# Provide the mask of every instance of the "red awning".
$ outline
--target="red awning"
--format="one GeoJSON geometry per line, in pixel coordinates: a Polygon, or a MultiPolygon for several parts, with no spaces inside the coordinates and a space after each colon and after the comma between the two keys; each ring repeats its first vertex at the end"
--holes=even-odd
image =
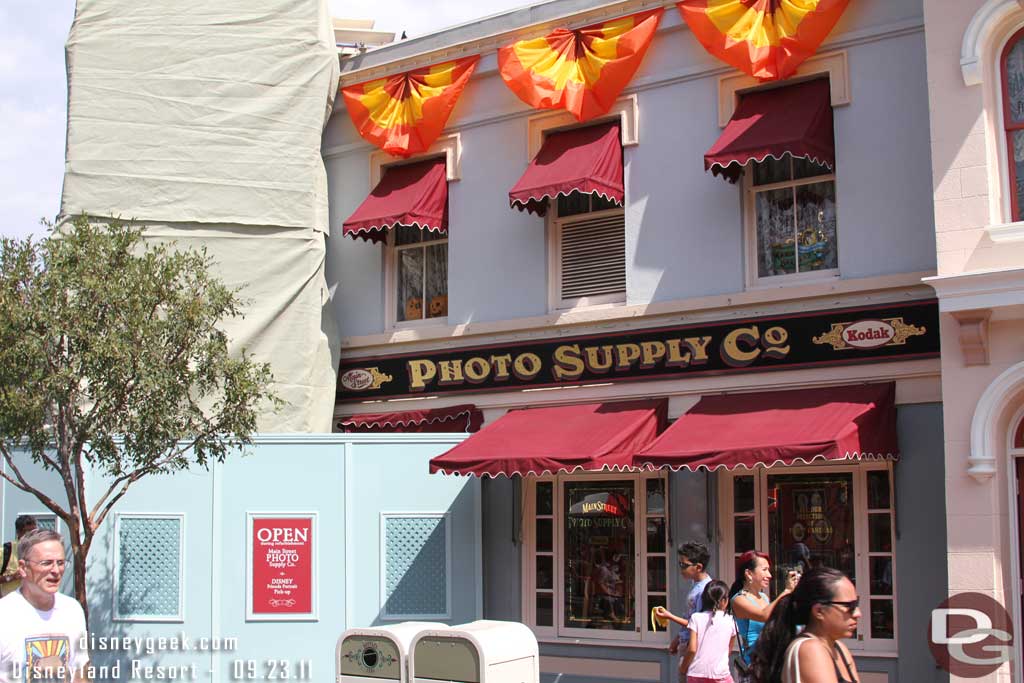
{"type": "Polygon", "coordinates": [[[509,193],[510,206],[535,213],[540,216],[545,214],[549,199],[577,191],[587,194],[597,194],[622,204],[624,195],[622,150],[621,146],[620,125],[617,121],[548,134],[541,148],[522,176],[509,193]]]}
{"type": "Polygon", "coordinates": [[[704,469],[768,466],[821,459],[828,460],[896,458],[897,454],[896,416],[894,402],[894,384],[889,383],[704,397],[648,447],[637,454],[634,463],[637,467],[704,469]]]}
{"type": "Polygon", "coordinates": [[[734,183],[739,178],[745,165],[751,161],[763,161],[768,155],[778,160],[787,154],[833,168],[835,163],[833,117],[828,79],[816,79],[783,87],[756,91],[743,95],[732,117],[717,141],[704,156],[705,169],[734,183]]]}
{"type": "Polygon", "coordinates": [[[355,415],[341,420],[336,425],[341,432],[373,433],[387,432],[422,433],[447,432],[477,432],[483,421],[482,412],[472,404],[465,404],[446,407],[398,412],[355,415]]]}
{"type": "Polygon", "coordinates": [[[661,399],[534,408],[511,411],[452,449],[430,461],[431,473],[490,475],[533,474],[627,468],[634,454],[652,441],[666,422],[667,402],[661,399]]]}
{"type": "Polygon", "coordinates": [[[388,229],[398,226],[417,227],[447,234],[448,222],[448,193],[445,158],[439,157],[419,162],[387,167],[379,183],[356,210],[343,224],[343,234],[375,242],[385,242],[388,229]]]}

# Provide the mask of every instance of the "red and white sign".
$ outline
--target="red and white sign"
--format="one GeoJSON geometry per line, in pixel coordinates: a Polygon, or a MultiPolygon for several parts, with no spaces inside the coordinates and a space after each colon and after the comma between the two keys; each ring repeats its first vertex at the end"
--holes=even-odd
{"type": "Polygon", "coordinates": [[[251,517],[250,533],[251,563],[251,615],[256,616],[289,615],[313,616],[314,566],[314,518],[310,516],[251,517]]]}
{"type": "Polygon", "coordinates": [[[847,344],[856,348],[870,349],[884,346],[892,342],[895,335],[895,329],[890,323],[880,320],[861,320],[847,326],[843,332],[843,339],[847,344]]]}

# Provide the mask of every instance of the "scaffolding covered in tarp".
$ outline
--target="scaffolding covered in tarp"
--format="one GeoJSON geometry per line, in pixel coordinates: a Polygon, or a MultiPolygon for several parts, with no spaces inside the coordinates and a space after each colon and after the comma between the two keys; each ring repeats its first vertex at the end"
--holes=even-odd
{"type": "Polygon", "coordinates": [[[173,3],[130,0],[79,0],[67,45],[68,84],[68,132],[61,216],[119,217],[145,228],[146,239],[206,250],[218,263],[218,275],[230,286],[241,287],[245,315],[224,324],[234,350],[243,349],[272,366],[276,392],[287,406],[260,419],[260,432],[330,432],[335,387],[337,337],[324,276],[325,236],[328,230],[327,179],[320,151],[322,131],[333,107],[340,72],[327,0],[177,0],[173,3]]]}

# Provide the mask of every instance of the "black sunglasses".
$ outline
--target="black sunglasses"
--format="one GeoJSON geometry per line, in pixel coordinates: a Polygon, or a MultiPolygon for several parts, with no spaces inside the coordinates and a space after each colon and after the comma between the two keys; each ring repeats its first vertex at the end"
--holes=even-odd
{"type": "Polygon", "coordinates": [[[859,606],[859,598],[848,601],[823,601],[819,604],[827,605],[831,605],[843,607],[848,614],[852,614],[859,606]]]}
{"type": "Polygon", "coordinates": [[[700,563],[694,563],[683,561],[679,561],[678,564],[679,567],[684,570],[689,568],[690,567],[695,566],[700,563]]]}

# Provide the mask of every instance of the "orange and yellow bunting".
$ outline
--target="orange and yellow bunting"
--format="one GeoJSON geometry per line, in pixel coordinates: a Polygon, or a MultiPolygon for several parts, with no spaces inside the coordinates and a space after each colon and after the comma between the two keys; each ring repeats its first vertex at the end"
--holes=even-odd
{"type": "Polygon", "coordinates": [[[708,52],[735,67],[763,81],[784,79],[793,74],[801,63],[813,54],[834,26],[850,0],[683,0],[676,5],[691,30],[708,52]]]}
{"type": "Polygon", "coordinates": [[[660,9],[624,17],[577,30],[558,29],[546,36],[517,42],[498,49],[499,71],[506,84],[520,99],[536,109],[566,109],[582,122],[606,113],[637,70],[652,39],[664,11],[660,9]]]}
{"type": "Polygon", "coordinates": [[[459,97],[469,80],[479,60],[478,55],[418,69],[381,79],[342,88],[342,92],[350,117],[361,136],[390,154],[405,157],[427,150],[444,128],[459,97]]]}

